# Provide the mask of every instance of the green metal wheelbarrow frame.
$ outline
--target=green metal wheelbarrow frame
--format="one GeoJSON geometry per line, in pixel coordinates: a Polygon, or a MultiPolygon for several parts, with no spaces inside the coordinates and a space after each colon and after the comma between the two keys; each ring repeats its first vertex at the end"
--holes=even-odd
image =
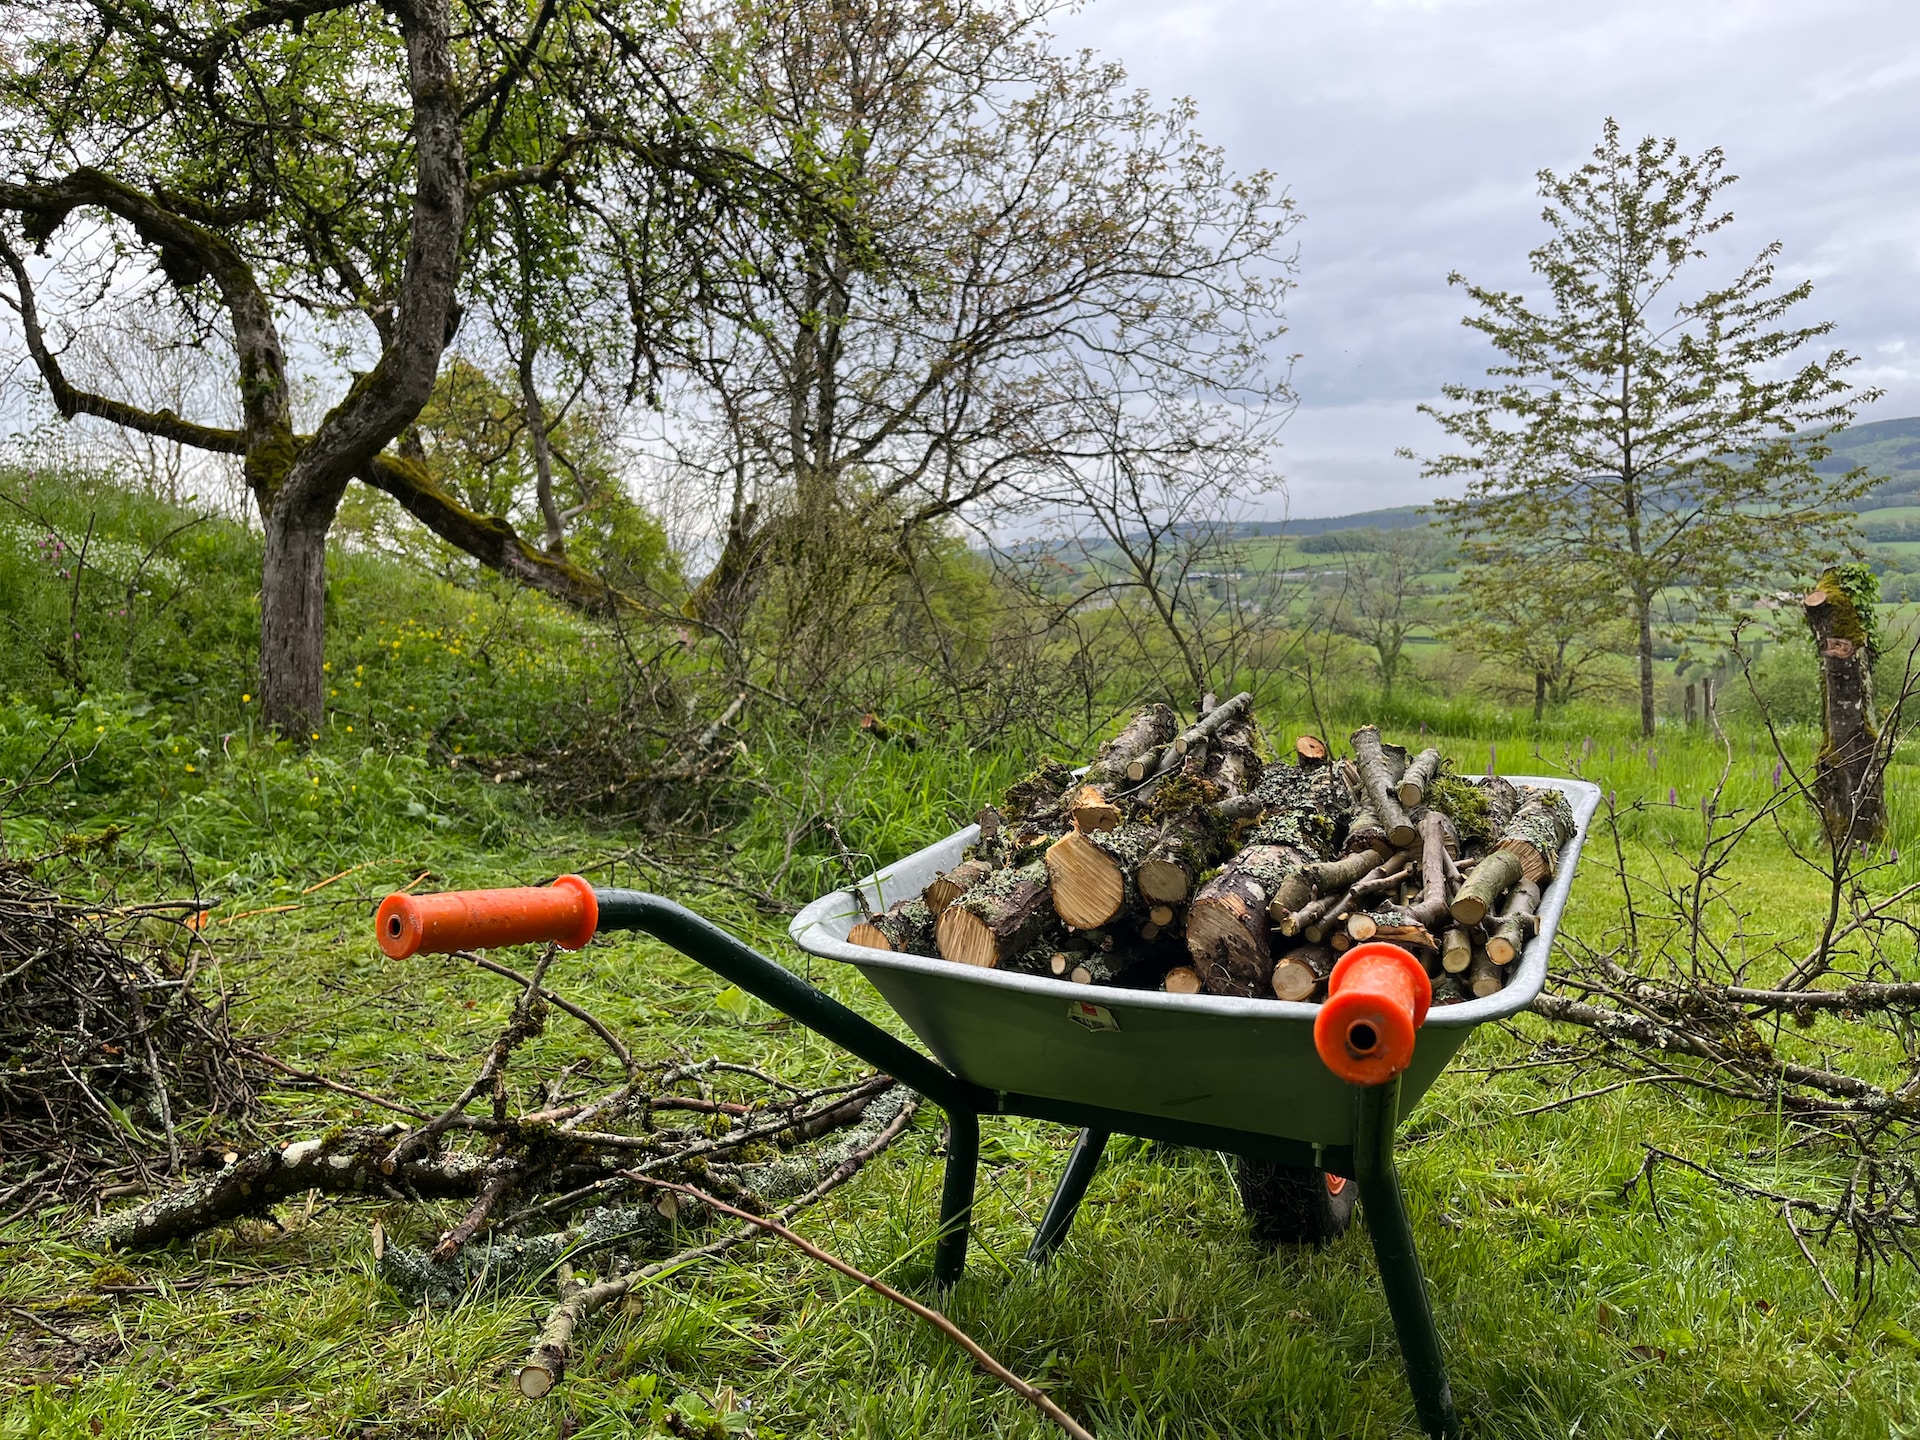
{"type": "Polygon", "coordinates": [[[627,929],[649,934],[918,1092],[946,1112],[949,1132],[932,1278],[944,1288],[964,1271],[979,1159],[981,1116],[1022,1116],[1078,1127],[1081,1133],[1028,1252],[1041,1262],[1062,1243],[1112,1134],[1126,1134],[1326,1172],[1355,1181],[1421,1426],[1434,1438],[1462,1433],[1394,1159],[1396,1125],[1476,1025],[1523,1009],[1540,989],[1551,942],[1600,792],[1582,781],[1534,780],[1569,793],[1577,828],[1540,907],[1541,927],[1505,989],[1492,997],[1430,1011],[1408,1072],[1378,1086],[1348,1086],[1319,1065],[1310,1038],[1315,1005],[1097,989],[847,945],[846,931],[873,903],[917,891],[933,871],[952,864],[976,832],[962,831],[848,890],[818,899],[795,919],[791,932],[803,949],[856,964],[946,1065],[922,1054],[820,989],[674,901],[642,892],[596,888],[599,933],[627,929]],[[1140,1090],[1138,1058],[1154,1057],[1162,1094],[1140,1090]],[[1246,1081],[1219,1094],[1221,1075],[1246,1081]]]}

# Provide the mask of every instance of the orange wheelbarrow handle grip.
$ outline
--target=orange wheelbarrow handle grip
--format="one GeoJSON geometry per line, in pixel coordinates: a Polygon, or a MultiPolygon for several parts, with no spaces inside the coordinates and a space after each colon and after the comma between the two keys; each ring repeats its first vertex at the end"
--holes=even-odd
{"type": "Polygon", "coordinates": [[[453,892],[425,895],[389,894],[376,914],[377,941],[387,956],[398,959],[418,953],[438,953],[551,941],[567,949],[582,949],[598,930],[599,910],[595,889],[579,876],[563,874],[551,886],[453,892]]]}
{"type": "Polygon", "coordinates": [[[1404,1071],[1412,1061],[1416,1031],[1425,1020],[1431,1000],[1431,982],[1420,962],[1402,947],[1382,942],[1371,942],[1353,947],[1340,958],[1329,977],[1328,997],[1316,1019],[1314,1035],[1317,1052],[1332,1072],[1354,1084],[1380,1085],[1404,1071]]]}

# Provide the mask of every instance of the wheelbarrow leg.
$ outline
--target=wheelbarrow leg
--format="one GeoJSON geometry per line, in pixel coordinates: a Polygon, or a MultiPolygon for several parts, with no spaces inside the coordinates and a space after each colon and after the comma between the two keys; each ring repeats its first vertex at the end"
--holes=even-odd
{"type": "Polygon", "coordinates": [[[1057,1187],[1027,1252],[1028,1262],[1035,1264],[1045,1264],[1063,1242],[1100,1162],[1110,1132],[1088,1128],[1081,1130],[1057,1187]]]}
{"type": "Polygon", "coordinates": [[[979,1157],[979,1118],[973,1111],[948,1109],[949,1137],[941,1200],[940,1232],[934,1254],[933,1278],[936,1286],[944,1288],[956,1283],[964,1271],[979,1157]]]}
{"type": "Polygon", "coordinates": [[[1359,1096],[1359,1121],[1355,1157],[1362,1205],[1421,1426],[1435,1440],[1457,1440],[1463,1433],[1451,1393],[1441,1346],[1394,1163],[1393,1144],[1400,1084],[1397,1078],[1383,1085],[1364,1087],[1359,1096]]]}

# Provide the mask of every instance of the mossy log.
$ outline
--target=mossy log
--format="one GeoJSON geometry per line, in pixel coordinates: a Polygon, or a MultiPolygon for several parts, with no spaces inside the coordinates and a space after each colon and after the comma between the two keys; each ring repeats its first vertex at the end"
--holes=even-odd
{"type": "Polygon", "coordinates": [[[1353,813],[1346,790],[1329,766],[1310,771],[1282,765],[1265,767],[1249,798],[1259,802],[1259,821],[1247,836],[1246,845],[1286,845],[1318,860],[1336,855],[1339,835],[1353,813]]]}
{"type": "Polygon", "coordinates": [[[1841,571],[1828,571],[1803,601],[1803,612],[1815,642],[1822,683],[1824,738],[1814,763],[1813,794],[1829,841],[1843,847],[1879,841],[1886,834],[1887,814],[1884,793],[1884,764],[1880,756],[1874,706],[1870,621],[1872,598],[1841,571]]]}
{"type": "Polygon", "coordinates": [[[1079,785],[1071,767],[1061,762],[1047,759],[1035,770],[1012,785],[1005,794],[1002,808],[1009,823],[1064,824],[1061,809],[1062,798],[1079,785]]]}
{"type": "Polygon", "coordinates": [[[994,867],[988,860],[976,858],[967,860],[950,870],[939,874],[923,889],[921,898],[935,920],[956,900],[974,885],[981,882],[993,873],[994,867]]]}
{"type": "Polygon", "coordinates": [[[1289,951],[1276,962],[1271,975],[1270,988],[1276,999],[1287,1001],[1308,1001],[1321,999],[1335,959],[1334,952],[1328,946],[1303,944],[1289,951]]]}
{"type": "Polygon", "coordinates": [[[847,939],[853,944],[905,954],[930,955],[936,953],[934,916],[923,898],[911,897],[853,927],[847,939]]]}
{"type": "Polygon", "coordinates": [[[1404,759],[1397,773],[1388,757],[1377,727],[1369,725],[1355,730],[1351,737],[1354,761],[1359,773],[1368,808],[1385,830],[1388,842],[1396,849],[1411,845],[1418,839],[1418,832],[1398,798],[1397,785],[1405,770],[1404,759]]]}
{"type": "Polygon", "coordinates": [[[1036,863],[1017,870],[998,871],[949,905],[936,921],[936,939],[940,955],[948,960],[986,968],[1000,968],[1036,949],[1054,916],[1046,867],[1036,863]]]}
{"type": "Polygon", "coordinates": [[[1537,910],[1541,892],[1535,882],[1523,879],[1508,896],[1499,914],[1496,929],[1486,942],[1488,959],[1497,966],[1510,965],[1523,951],[1526,943],[1538,930],[1537,910]]]}
{"type": "Polygon", "coordinates": [[[1210,993],[1250,995],[1265,993],[1272,970],[1270,909],[1280,895],[1305,890],[1299,877],[1305,861],[1298,851],[1278,846],[1255,846],[1242,851],[1196,894],[1188,910],[1185,937],[1191,963],[1210,993]]]}
{"type": "Polygon", "coordinates": [[[1437,747],[1428,747],[1410,761],[1397,786],[1397,796],[1403,806],[1410,812],[1424,804],[1427,787],[1440,771],[1444,759],[1437,747]]]}

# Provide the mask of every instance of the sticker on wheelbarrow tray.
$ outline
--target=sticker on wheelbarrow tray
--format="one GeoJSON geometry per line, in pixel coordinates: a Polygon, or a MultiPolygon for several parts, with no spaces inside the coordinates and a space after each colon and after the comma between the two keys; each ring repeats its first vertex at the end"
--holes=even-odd
{"type": "Polygon", "coordinates": [[[1076,1023],[1091,1031],[1118,1031],[1120,1027],[1118,1021],[1107,1007],[1089,1002],[1075,1000],[1069,1002],[1068,1017],[1076,1023]]]}

